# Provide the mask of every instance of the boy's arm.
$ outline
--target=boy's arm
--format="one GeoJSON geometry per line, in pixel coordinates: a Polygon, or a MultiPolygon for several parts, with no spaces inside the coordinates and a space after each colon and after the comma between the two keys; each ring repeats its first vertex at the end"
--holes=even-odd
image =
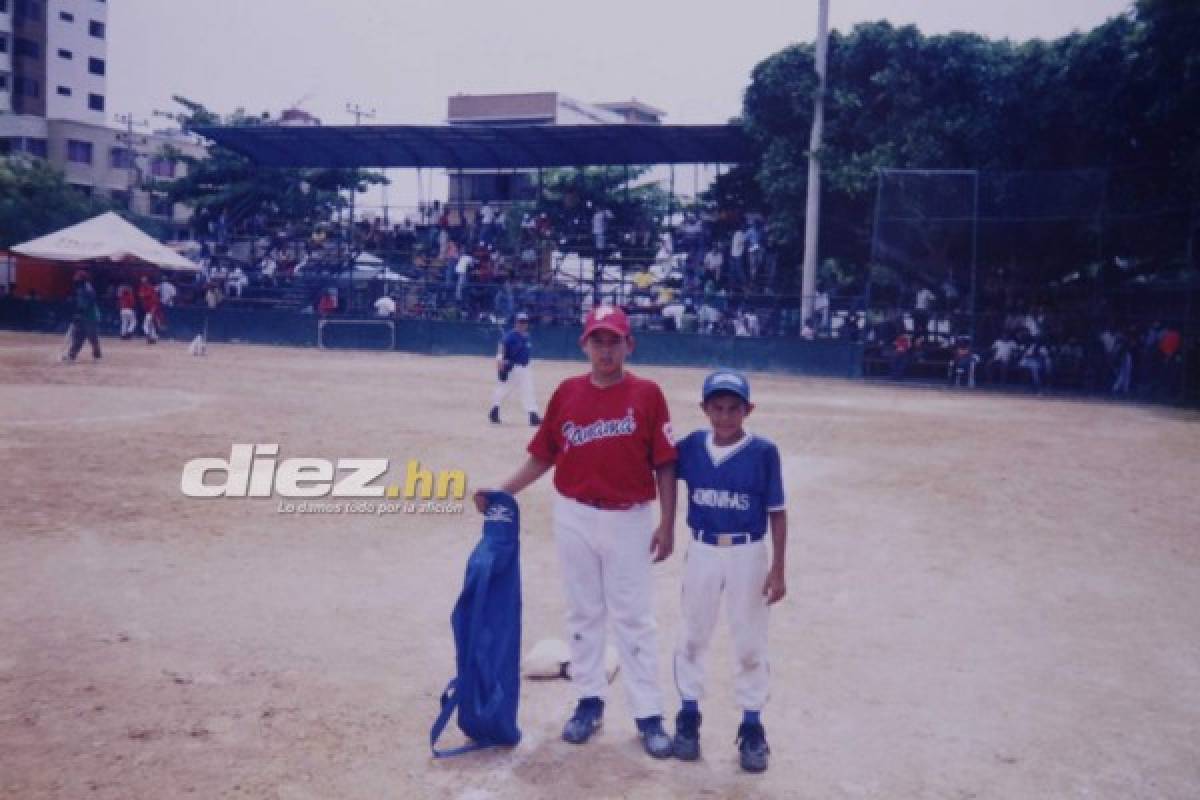
{"type": "Polygon", "coordinates": [[[477,489],[473,496],[474,503],[479,513],[485,513],[487,506],[486,494],[490,491],[499,491],[515,495],[542,476],[554,465],[550,462],[545,462],[530,455],[523,464],[497,490],[487,489],[477,489]]]}
{"type": "Polygon", "coordinates": [[[787,533],[787,519],[785,509],[768,512],[772,542],[772,561],[762,592],[766,599],[768,605],[773,604],[783,598],[786,593],[785,568],[785,560],[787,533]]]}
{"type": "Polygon", "coordinates": [[[652,539],[651,548],[656,563],[664,560],[672,554],[674,547],[674,526],[676,510],[676,462],[672,461],[655,468],[655,476],[661,510],[661,519],[652,539]]]}

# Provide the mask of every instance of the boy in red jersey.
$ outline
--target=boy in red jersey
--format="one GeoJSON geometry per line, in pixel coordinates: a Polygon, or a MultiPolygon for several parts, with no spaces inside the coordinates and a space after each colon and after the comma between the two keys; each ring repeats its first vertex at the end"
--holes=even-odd
{"type": "MultiPolygon", "coordinates": [[[[601,724],[607,687],[603,659],[607,618],[612,619],[627,697],[645,751],[656,758],[671,756],[671,740],[662,727],[662,702],[657,680],[657,645],[651,603],[651,563],[669,558],[674,546],[675,486],[675,450],[666,401],[657,384],[624,371],[624,360],[634,347],[627,316],[620,308],[601,306],[588,313],[580,343],[591,363],[590,373],[564,380],[552,395],[542,423],[527,449],[530,457],[499,489],[514,495],[555,467],[554,484],[559,494],[554,507],[554,530],[567,595],[572,674],[580,700],[562,735],[567,742],[584,743],[601,724]],[[655,527],[651,505],[657,493],[660,503],[660,522],[655,527]]],[[[477,508],[485,510],[487,489],[474,494],[477,508]]]]}

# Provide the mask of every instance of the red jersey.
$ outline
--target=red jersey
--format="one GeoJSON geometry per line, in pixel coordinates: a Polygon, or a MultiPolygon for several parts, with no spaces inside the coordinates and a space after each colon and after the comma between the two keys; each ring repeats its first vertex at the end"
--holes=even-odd
{"type": "Polygon", "coordinates": [[[551,397],[543,421],[526,449],[534,458],[555,464],[554,486],[562,495],[587,503],[617,506],[650,501],[657,495],[653,469],[677,459],[666,401],[658,385],[626,371],[621,381],[609,387],[595,387],[588,374],[571,378],[562,382],[551,397]]]}
{"type": "Polygon", "coordinates": [[[119,308],[123,310],[126,309],[133,310],[135,307],[135,302],[133,290],[127,286],[123,286],[118,289],[117,297],[119,308]]]}
{"type": "Polygon", "coordinates": [[[150,284],[142,284],[138,290],[138,298],[145,313],[152,313],[157,310],[159,303],[159,294],[157,288],[150,284]]]}

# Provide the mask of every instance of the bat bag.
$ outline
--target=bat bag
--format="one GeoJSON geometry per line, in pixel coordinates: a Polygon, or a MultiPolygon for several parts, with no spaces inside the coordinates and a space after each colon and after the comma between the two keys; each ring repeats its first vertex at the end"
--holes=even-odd
{"type": "Polygon", "coordinates": [[[456,646],[456,674],[441,697],[441,710],[430,732],[430,748],[435,758],[452,756],[487,747],[516,745],[522,736],[517,725],[522,608],[519,563],[519,510],[515,499],[507,493],[490,492],[484,517],[482,537],[469,557],[462,590],[450,618],[456,646]],[[438,750],[436,743],[456,710],[459,729],[471,740],[468,744],[448,750],[438,750]]]}

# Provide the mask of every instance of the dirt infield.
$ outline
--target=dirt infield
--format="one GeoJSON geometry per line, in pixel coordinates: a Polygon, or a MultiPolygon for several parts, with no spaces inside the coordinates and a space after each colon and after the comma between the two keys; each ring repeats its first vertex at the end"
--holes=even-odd
{"type": "MultiPolygon", "coordinates": [[[[771,617],[772,701],[763,714],[774,756],[765,776],[743,776],[736,765],[728,635],[722,629],[714,649],[700,763],[654,762],[641,753],[618,686],[599,737],[580,749],[557,738],[573,699],[567,682],[523,683],[520,746],[436,763],[429,758],[428,729],[454,660],[448,619],[479,524],[475,514],[280,514],[278,499],[186,499],[178,486],[185,460],[228,455],[233,442],[281,444],[280,457],[384,457],[466,472],[472,486],[484,485],[512,469],[529,435],[512,397],[501,428],[485,422],[493,371],[487,360],[216,345],[206,359],[190,358],[183,344],[106,341],[103,362],[53,363],[61,338],[3,333],[0,337],[0,588],[0,798],[605,798],[611,797],[950,798],[1193,798],[1200,795],[1200,479],[1200,415],[1154,408],[754,376],[759,408],[749,425],[781,445],[792,526],[788,596],[771,617]]],[[[547,479],[522,495],[526,643],[562,633],[563,599],[548,521],[552,488],[547,479]]],[[[679,522],[676,556],[655,572],[662,686],[674,714],[669,652],[676,636],[681,556],[687,533],[679,522]]],[[[679,432],[699,426],[698,370],[645,368],[666,390],[679,432]]],[[[540,362],[536,366],[539,400],[581,364],[540,362]]]]}

